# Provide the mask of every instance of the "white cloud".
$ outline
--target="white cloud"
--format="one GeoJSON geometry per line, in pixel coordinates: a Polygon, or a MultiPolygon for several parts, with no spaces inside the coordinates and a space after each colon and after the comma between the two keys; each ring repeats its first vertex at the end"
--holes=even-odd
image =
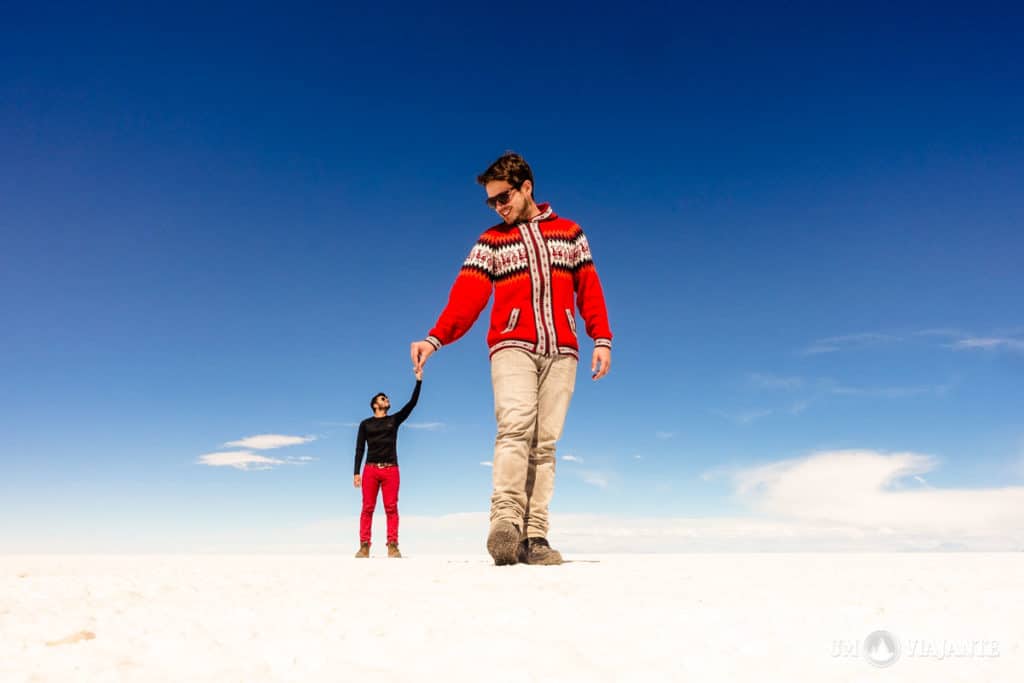
{"type": "Polygon", "coordinates": [[[672,438],[675,436],[675,432],[662,431],[657,431],[655,434],[656,438],[663,440],[667,440],[672,438]]]}
{"type": "Polygon", "coordinates": [[[305,456],[278,458],[269,457],[253,453],[249,451],[224,451],[206,454],[199,457],[195,463],[215,467],[231,467],[242,470],[268,470],[280,465],[305,465],[318,459],[311,456],[305,456]]]}
{"type": "Polygon", "coordinates": [[[873,387],[860,387],[843,385],[830,378],[808,378],[781,376],[764,373],[754,373],[748,376],[748,386],[758,390],[785,392],[795,394],[788,402],[788,406],[780,406],[775,409],[756,409],[735,413],[716,411],[718,415],[741,425],[746,425],[775,413],[780,415],[801,416],[811,405],[831,396],[841,396],[894,399],[927,396],[941,397],[947,395],[956,385],[955,381],[941,384],[909,386],[873,387]]]}
{"type": "Polygon", "coordinates": [[[959,337],[964,336],[963,332],[957,329],[951,328],[930,328],[917,331],[912,334],[915,336],[950,337],[959,337]]]}
{"type": "Polygon", "coordinates": [[[406,423],[402,426],[412,429],[430,431],[439,431],[445,428],[445,423],[441,422],[425,422],[423,423],[406,423]]]}
{"type": "Polygon", "coordinates": [[[953,385],[948,383],[941,385],[930,385],[899,387],[854,387],[839,385],[832,385],[829,390],[831,394],[849,396],[859,396],[881,398],[903,398],[926,395],[943,396],[949,392],[953,385]]]}
{"type": "Polygon", "coordinates": [[[958,350],[1005,350],[1024,353],[1024,341],[1019,330],[1005,330],[989,336],[973,335],[954,328],[932,328],[911,332],[907,337],[890,334],[872,332],[825,338],[814,341],[801,351],[801,355],[812,355],[835,352],[853,348],[860,348],[888,343],[909,341],[908,337],[929,338],[946,338],[953,343],[943,343],[943,347],[958,350]]]}
{"type": "Polygon", "coordinates": [[[733,418],[741,424],[748,424],[754,421],[773,414],[771,410],[763,409],[765,410],[753,410],[738,414],[733,418]]]}
{"type": "Polygon", "coordinates": [[[224,447],[233,447],[260,450],[267,450],[307,443],[315,440],[316,436],[293,436],[274,434],[262,434],[248,437],[238,440],[225,443],[224,447]]]}
{"type": "MultiPolygon", "coordinates": [[[[931,396],[936,397],[945,397],[958,385],[955,379],[943,384],[920,385],[916,386],[860,387],[841,384],[830,378],[801,380],[801,385],[778,383],[779,389],[790,387],[805,394],[793,398],[787,406],[775,410],[765,409],[734,413],[716,411],[716,414],[741,425],[745,425],[774,413],[800,417],[810,407],[830,397],[857,397],[881,399],[896,399],[931,396]]],[[[765,383],[761,385],[767,388],[771,384],[765,383]]]]}
{"type": "Polygon", "coordinates": [[[847,450],[816,453],[808,457],[782,461],[738,471],[734,476],[737,496],[758,512],[772,517],[818,524],[840,524],[869,533],[889,532],[909,536],[923,536],[945,541],[978,538],[991,540],[1017,538],[1024,527],[1024,487],[973,489],[903,488],[903,479],[926,474],[938,465],[933,457],[915,453],[884,453],[866,450],[847,450]]]}
{"type": "Polygon", "coordinates": [[[218,467],[231,467],[242,470],[256,470],[269,469],[276,465],[286,464],[285,460],[263,456],[246,451],[230,451],[228,452],[215,452],[202,455],[197,459],[197,464],[218,467]]]}
{"type": "Polygon", "coordinates": [[[609,484],[608,478],[606,474],[598,471],[585,471],[580,474],[584,483],[606,490],[609,484]]]}
{"type": "Polygon", "coordinates": [[[795,416],[800,415],[805,412],[812,402],[808,400],[799,400],[790,405],[787,411],[790,414],[795,416]]]}
{"type": "Polygon", "coordinates": [[[571,454],[567,454],[562,456],[562,460],[565,461],[580,463],[582,463],[585,461],[583,459],[577,456],[571,454]]]}
{"type": "Polygon", "coordinates": [[[876,345],[900,340],[900,338],[892,335],[872,332],[830,337],[817,340],[813,342],[802,351],[802,355],[812,355],[835,352],[851,348],[857,348],[876,345]]]}
{"type": "Polygon", "coordinates": [[[742,425],[747,425],[752,423],[757,420],[771,415],[773,411],[766,409],[754,409],[738,413],[731,413],[720,411],[715,411],[716,414],[737,424],[742,425]]]}
{"type": "Polygon", "coordinates": [[[1024,340],[1006,337],[969,337],[958,341],[953,344],[954,350],[1006,350],[1020,352],[1024,352],[1024,340]]]}
{"type": "Polygon", "coordinates": [[[953,343],[943,343],[942,346],[959,351],[970,350],[995,350],[1024,351],[1024,341],[1019,330],[1006,330],[987,336],[979,336],[951,328],[933,328],[912,332],[905,336],[870,332],[839,337],[828,337],[814,341],[802,351],[803,355],[812,355],[820,353],[831,353],[851,348],[857,348],[895,342],[905,342],[914,337],[949,339],[953,343]]]}
{"type": "Polygon", "coordinates": [[[493,466],[493,462],[491,461],[481,461],[479,464],[482,466],[492,468],[493,466]]]}

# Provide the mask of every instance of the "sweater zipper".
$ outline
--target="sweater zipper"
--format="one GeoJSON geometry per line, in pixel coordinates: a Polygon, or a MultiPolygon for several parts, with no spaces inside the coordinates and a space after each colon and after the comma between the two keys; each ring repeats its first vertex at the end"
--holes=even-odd
{"type": "Polygon", "coordinates": [[[535,223],[531,221],[527,226],[527,231],[534,249],[535,256],[537,264],[539,296],[539,312],[541,317],[540,324],[541,338],[538,339],[538,354],[543,355],[549,355],[549,347],[551,343],[548,339],[549,333],[547,325],[547,314],[545,302],[546,285],[540,249],[541,245],[537,243],[537,239],[534,233],[535,223]]]}

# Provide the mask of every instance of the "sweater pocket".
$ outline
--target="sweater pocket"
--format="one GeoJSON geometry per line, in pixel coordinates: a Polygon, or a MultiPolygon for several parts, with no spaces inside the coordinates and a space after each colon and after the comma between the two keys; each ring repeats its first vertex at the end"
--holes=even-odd
{"type": "Polygon", "coordinates": [[[576,325],[576,321],[575,316],[570,309],[565,309],[565,311],[568,321],[570,329],[574,336],[578,337],[576,325]]]}
{"type": "Polygon", "coordinates": [[[508,322],[504,330],[502,330],[502,334],[506,334],[511,332],[514,330],[518,323],[520,312],[520,308],[513,308],[511,311],[508,322]]]}

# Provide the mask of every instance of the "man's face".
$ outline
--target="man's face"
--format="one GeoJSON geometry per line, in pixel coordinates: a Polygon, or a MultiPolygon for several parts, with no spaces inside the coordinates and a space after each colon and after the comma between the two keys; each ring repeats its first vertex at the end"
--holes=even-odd
{"type": "Polygon", "coordinates": [[[502,180],[489,181],[485,186],[488,202],[501,217],[505,223],[510,225],[530,219],[532,184],[528,179],[520,188],[516,188],[506,181],[502,180]]]}
{"type": "Polygon", "coordinates": [[[388,396],[379,396],[376,401],[376,408],[386,412],[390,407],[390,402],[388,396]]]}

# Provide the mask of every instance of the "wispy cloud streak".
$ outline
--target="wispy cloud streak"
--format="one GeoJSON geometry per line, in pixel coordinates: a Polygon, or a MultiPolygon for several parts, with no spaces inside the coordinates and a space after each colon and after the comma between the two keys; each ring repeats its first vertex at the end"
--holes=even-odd
{"type": "Polygon", "coordinates": [[[241,470],[269,470],[281,465],[303,465],[315,461],[315,457],[307,456],[276,458],[261,455],[248,451],[226,451],[203,454],[197,459],[196,464],[214,467],[229,467],[241,470]]]}
{"type": "Polygon", "coordinates": [[[258,450],[266,450],[304,444],[315,440],[316,436],[294,436],[275,434],[260,434],[225,443],[224,447],[233,447],[258,450]]]}

